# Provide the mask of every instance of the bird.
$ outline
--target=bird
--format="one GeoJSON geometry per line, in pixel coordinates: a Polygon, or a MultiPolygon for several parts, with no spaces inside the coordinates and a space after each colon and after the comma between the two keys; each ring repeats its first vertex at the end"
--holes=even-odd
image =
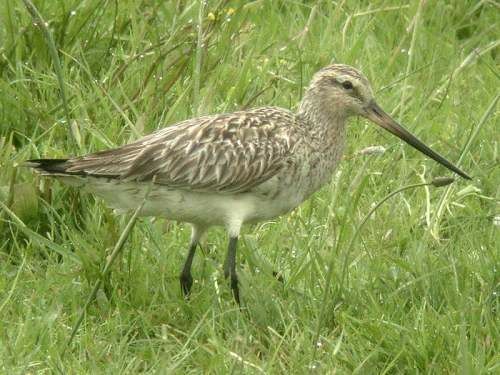
{"type": "Polygon", "coordinates": [[[225,278],[229,280],[234,299],[240,305],[240,297],[236,264],[237,245],[242,226],[269,220],[288,213],[329,182],[343,155],[348,119],[361,116],[373,122],[465,179],[472,179],[466,173],[427,146],[398,123],[377,104],[369,81],[360,70],[346,64],[333,64],[322,68],[314,74],[296,110],[268,106],[222,114],[208,115],[179,122],[160,129],[133,142],[120,147],[63,159],[30,159],[25,164],[45,176],[53,177],[101,197],[111,207],[121,214],[133,210],[145,201],[139,216],[156,216],[190,224],[192,228],[186,259],[179,277],[181,290],[184,296],[189,297],[193,282],[191,271],[193,259],[201,238],[208,229],[214,226],[224,226],[228,236],[228,244],[223,269],[225,278]]]}

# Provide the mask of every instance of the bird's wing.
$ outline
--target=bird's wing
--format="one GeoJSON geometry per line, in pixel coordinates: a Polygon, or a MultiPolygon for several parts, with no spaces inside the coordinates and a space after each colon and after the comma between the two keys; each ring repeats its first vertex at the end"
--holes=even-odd
{"type": "Polygon", "coordinates": [[[185,121],[158,131],[135,142],[116,149],[104,151],[69,160],[65,163],[67,173],[107,177],[145,182],[149,181],[169,187],[197,191],[224,192],[242,192],[247,191],[274,176],[283,165],[283,158],[290,152],[293,143],[286,125],[295,121],[294,116],[290,111],[274,108],[262,108],[257,110],[203,117],[185,121]]]}

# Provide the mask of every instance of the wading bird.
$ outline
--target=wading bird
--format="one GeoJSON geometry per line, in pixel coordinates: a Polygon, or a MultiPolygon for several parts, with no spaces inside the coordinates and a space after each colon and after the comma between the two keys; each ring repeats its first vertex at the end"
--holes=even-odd
{"type": "Polygon", "coordinates": [[[225,114],[211,115],[183,121],[159,130],[136,141],[118,148],[66,159],[44,159],[30,160],[27,164],[43,174],[83,188],[101,197],[112,207],[120,211],[129,211],[139,206],[146,196],[146,201],[140,214],[144,216],[159,216],[192,224],[192,233],[187,257],[180,276],[180,282],[183,293],[188,296],[192,286],[191,265],[201,237],[210,226],[224,226],[228,232],[229,242],[224,267],[224,276],[229,279],[234,298],[240,303],[236,265],[237,241],[243,224],[265,221],[284,214],[295,208],[329,181],[342,156],[344,146],[346,120],[353,116],[363,116],[406,142],[418,150],[464,178],[471,179],[468,175],[431,149],[402,127],[376,104],[368,79],[359,71],[347,65],[335,64],[323,68],[314,75],[296,112],[276,107],[265,107],[225,114]]]}

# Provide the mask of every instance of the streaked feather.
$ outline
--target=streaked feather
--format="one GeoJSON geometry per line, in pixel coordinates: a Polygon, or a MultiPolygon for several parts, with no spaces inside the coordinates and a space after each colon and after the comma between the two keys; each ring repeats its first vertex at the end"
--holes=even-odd
{"type": "Polygon", "coordinates": [[[97,177],[104,176],[126,181],[153,182],[167,187],[196,191],[219,192],[229,192],[233,193],[246,191],[273,177],[281,169],[284,158],[292,149],[290,126],[295,120],[295,114],[281,108],[265,107],[252,110],[197,118],[182,122],[160,130],[122,147],[86,155],[81,157],[69,159],[64,162],[64,169],[69,174],[97,177]]]}

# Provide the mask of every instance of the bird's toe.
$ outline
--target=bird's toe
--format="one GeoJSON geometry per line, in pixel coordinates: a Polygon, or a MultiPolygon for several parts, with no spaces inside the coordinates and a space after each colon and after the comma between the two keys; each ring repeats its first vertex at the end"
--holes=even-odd
{"type": "Polygon", "coordinates": [[[188,298],[190,294],[193,282],[193,279],[191,275],[187,274],[181,274],[180,277],[180,283],[182,292],[184,296],[184,297],[188,298]]]}
{"type": "Polygon", "coordinates": [[[241,306],[240,299],[239,291],[238,280],[236,276],[232,277],[231,278],[231,290],[232,290],[235,301],[237,302],[239,306],[241,306]]]}

